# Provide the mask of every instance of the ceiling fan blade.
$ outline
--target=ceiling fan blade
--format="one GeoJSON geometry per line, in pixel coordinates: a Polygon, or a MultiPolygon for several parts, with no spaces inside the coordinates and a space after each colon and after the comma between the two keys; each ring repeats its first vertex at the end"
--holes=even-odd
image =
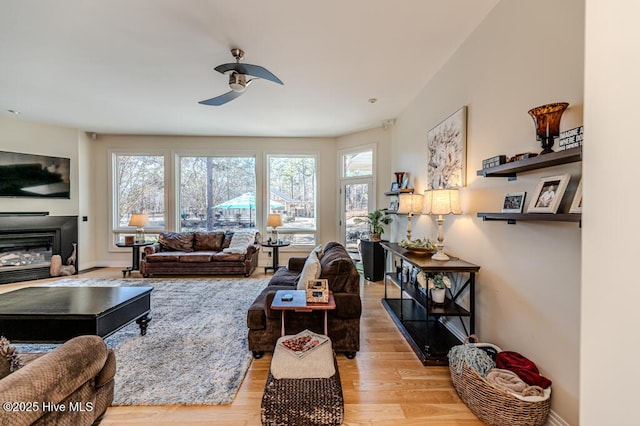
{"type": "Polygon", "coordinates": [[[238,63],[226,63],[213,68],[217,71],[223,74],[229,71],[234,71],[240,74],[250,75],[256,77],[274,82],[275,83],[283,85],[282,81],[272,73],[265,68],[257,65],[238,63]]]}
{"type": "Polygon", "coordinates": [[[206,100],[200,101],[199,104],[214,106],[220,106],[240,96],[243,92],[230,91],[222,95],[206,100]]]}

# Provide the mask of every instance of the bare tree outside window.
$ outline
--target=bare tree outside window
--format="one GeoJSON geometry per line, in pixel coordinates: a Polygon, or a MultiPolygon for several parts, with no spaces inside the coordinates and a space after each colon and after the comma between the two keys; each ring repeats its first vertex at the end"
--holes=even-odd
{"type": "Polygon", "coordinates": [[[115,155],[115,184],[116,202],[115,211],[117,215],[114,221],[114,228],[119,229],[127,227],[132,213],[148,213],[150,221],[150,227],[165,227],[164,180],[164,157],[149,155],[115,155]]]}
{"type": "Polygon", "coordinates": [[[315,244],[317,223],[316,218],[316,158],[312,156],[269,156],[269,172],[270,200],[269,213],[281,213],[283,220],[283,226],[278,228],[280,236],[294,244],[305,245],[315,244]]]}

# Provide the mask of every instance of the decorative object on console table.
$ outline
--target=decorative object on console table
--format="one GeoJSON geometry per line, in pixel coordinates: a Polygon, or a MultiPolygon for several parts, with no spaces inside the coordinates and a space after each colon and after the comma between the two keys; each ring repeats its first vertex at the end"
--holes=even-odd
{"type": "Polygon", "coordinates": [[[427,168],[428,189],[449,188],[457,188],[465,186],[466,164],[466,105],[454,113],[428,132],[428,141],[427,146],[429,155],[427,168]]]}
{"type": "Polygon", "coordinates": [[[505,194],[502,207],[501,212],[506,213],[522,213],[525,199],[526,197],[526,192],[514,192],[505,194]]]}
{"type": "Polygon", "coordinates": [[[446,289],[451,287],[451,281],[448,276],[441,273],[435,273],[429,277],[427,282],[428,287],[431,291],[432,302],[436,304],[442,304],[445,302],[446,294],[446,289]]]}
{"type": "Polygon", "coordinates": [[[529,115],[533,118],[536,130],[536,138],[541,144],[543,151],[539,154],[545,154],[553,152],[554,139],[559,136],[560,132],[559,130],[561,118],[563,113],[569,105],[569,103],[563,102],[553,103],[536,107],[528,111],[529,115]]]}
{"type": "Polygon", "coordinates": [[[135,226],[136,228],[135,243],[141,243],[145,242],[145,238],[144,229],[145,226],[149,225],[149,221],[147,213],[141,213],[137,214],[135,213],[130,216],[129,226],[135,226]]]}
{"type": "Polygon", "coordinates": [[[541,178],[539,181],[530,203],[527,213],[556,213],[570,179],[570,174],[563,174],[565,175],[560,175],[541,178]]]}
{"type": "Polygon", "coordinates": [[[432,259],[443,261],[449,260],[449,258],[444,252],[444,235],[443,226],[444,220],[443,215],[452,214],[458,215],[462,213],[460,204],[459,191],[456,189],[440,189],[425,191],[426,202],[425,203],[425,214],[439,215],[436,221],[438,224],[438,252],[432,256],[432,259]]]}
{"type": "Polygon", "coordinates": [[[282,218],[281,214],[269,214],[267,220],[267,226],[272,228],[272,233],[271,240],[275,243],[276,243],[280,240],[278,238],[277,227],[283,225],[282,218]]]}
{"type": "Polygon", "coordinates": [[[397,214],[408,214],[407,225],[407,239],[411,240],[412,217],[414,213],[421,214],[423,209],[423,196],[419,194],[408,193],[404,193],[399,195],[399,204],[397,210],[397,214]]]}

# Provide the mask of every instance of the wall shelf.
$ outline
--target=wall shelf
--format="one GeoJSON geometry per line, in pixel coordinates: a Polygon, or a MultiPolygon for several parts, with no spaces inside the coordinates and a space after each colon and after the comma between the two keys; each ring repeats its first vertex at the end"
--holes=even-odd
{"type": "Polygon", "coordinates": [[[389,191],[385,192],[385,195],[390,196],[397,196],[401,194],[402,193],[412,193],[414,192],[414,188],[410,188],[408,189],[403,189],[395,191],[389,191]]]}
{"type": "Polygon", "coordinates": [[[581,224],[581,213],[561,213],[557,214],[543,213],[483,213],[479,212],[476,217],[481,217],[485,221],[505,221],[509,224],[516,224],[517,221],[548,221],[571,222],[576,222],[581,224]]]}
{"type": "Polygon", "coordinates": [[[503,164],[493,167],[476,171],[478,176],[491,177],[506,177],[510,180],[515,180],[518,173],[549,167],[581,161],[582,159],[582,147],[578,147],[569,149],[542,155],[539,155],[535,157],[503,164]]]}

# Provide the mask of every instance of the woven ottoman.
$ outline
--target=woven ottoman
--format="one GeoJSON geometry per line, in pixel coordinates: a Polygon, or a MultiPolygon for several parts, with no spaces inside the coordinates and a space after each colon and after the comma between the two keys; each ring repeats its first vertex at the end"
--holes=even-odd
{"type": "MultiPolygon", "coordinates": [[[[261,419],[263,425],[276,426],[341,425],[343,421],[344,415],[344,402],[337,364],[330,341],[323,344],[312,352],[300,358],[290,354],[281,345],[276,344],[269,373],[267,379],[261,405],[261,419]]],[[[285,339],[292,336],[283,336],[279,340],[285,339]]]]}

